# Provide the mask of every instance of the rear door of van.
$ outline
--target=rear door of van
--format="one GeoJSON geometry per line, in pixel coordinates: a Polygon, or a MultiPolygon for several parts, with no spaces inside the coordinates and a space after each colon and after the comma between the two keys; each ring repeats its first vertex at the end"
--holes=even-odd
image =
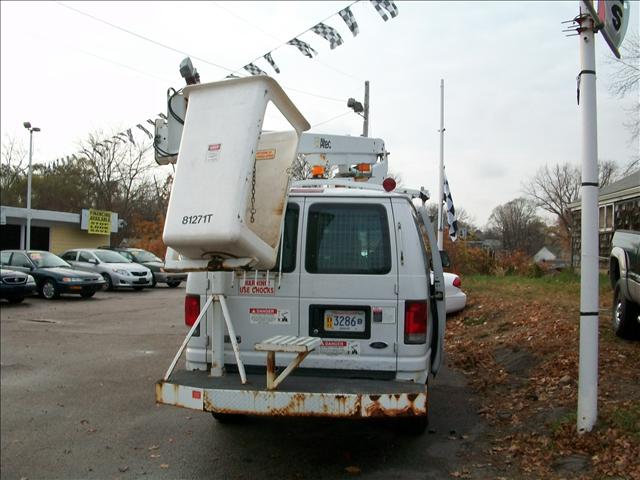
{"type": "MultiPolygon", "coordinates": [[[[283,234],[282,263],[282,274],[278,275],[280,255],[274,271],[266,272],[251,271],[246,273],[234,272],[224,274],[233,276],[233,280],[228,283],[228,306],[245,365],[265,366],[265,353],[253,350],[255,344],[276,335],[300,336],[299,294],[300,290],[299,256],[300,228],[304,199],[300,197],[290,197],[286,212],[283,234]]],[[[226,339],[225,350],[225,364],[236,364],[230,342],[226,339]]],[[[279,354],[276,359],[278,365],[285,365],[294,354],[279,354]]]]}
{"type": "Polygon", "coordinates": [[[322,337],[322,345],[306,359],[302,366],[306,368],[335,369],[358,371],[366,370],[391,373],[396,371],[397,327],[397,312],[398,308],[397,285],[398,280],[395,230],[390,198],[386,197],[334,197],[308,196],[305,203],[302,230],[300,268],[300,335],[322,337]]]}

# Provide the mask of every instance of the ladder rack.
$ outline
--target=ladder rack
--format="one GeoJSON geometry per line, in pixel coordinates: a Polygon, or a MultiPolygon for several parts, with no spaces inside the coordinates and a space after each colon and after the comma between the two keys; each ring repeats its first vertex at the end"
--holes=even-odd
{"type": "MultiPolygon", "coordinates": [[[[291,183],[290,193],[302,193],[309,192],[309,189],[318,188],[324,189],[327,188],[344,188],[358,190],[364,190],[385,192],[383,186],[377,183],[373,183],[364,181],[358,181],[353,178],[335,178],[329,179],[320,178],[316,179],[299,180],[291,183]]],[[[429,191],[422,187],[418,189],[399,187],[388,193],[392,193],[409,196],[411,198],[418,198],[426,202],[430,197],[429,191]]]]}

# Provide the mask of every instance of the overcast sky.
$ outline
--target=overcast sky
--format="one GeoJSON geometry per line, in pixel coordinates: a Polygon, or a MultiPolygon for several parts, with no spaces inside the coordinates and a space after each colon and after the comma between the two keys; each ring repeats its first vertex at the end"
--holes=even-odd
{"type": "MultiPolygon", "coordinates": [[[[576,76],[579,70],[578,37],[564,37],[562,22],[576,17],[579,2],[396,2],[400,15],[384,23],[368,0],[351,6],[361,33],[354,38],[336,12],[351,2],[304,2],[68,2],[68,6],[192,56],[203,82],[219,80],[323,20],[340,31],[345,43],[331,51],[327,42],[310,31],[299,37],[320,53],[312,61],[290,46],[282,46],[272,53],[282,72],[277,76],[263,59],[256,64],[275,77],[306,117],[314,132],[360,135],[363,120],[345,107],[349,96],[363,101],[364,80],[371,81],[370,135],[384,139],[391,154],[391,169],[402,176],[404,184],[437,191],[437,180],[440,79],[445,78],[445,162],[455,204],[467,210],[482,227],[494,207],[521,195],[521,185],[542,165],[568,161],[579,164],[579,116],[576,101],[576,76]]],[[[29,121],[43,130],[35,136],[34,162],[45,162],[77,152],[78,142],[96,129],[111,133],[136,125],[166,110],[166,88],[184,85],[177,69],[185,54],[149,42],[64,7],[65,2],[1,2],[1,134],[29,138],[21,123],[29,121]]],[[[611,57],[602,38],[597,39],[599,157],[625,164],[639,151],[639,143],[631,144],[625,124],[628,109],[637,98],[615,98],[608,91],[612,67],[606,60],[611,57]]],[[[640,5],[634,1],[628,33],[638,32],[640,5]]],[[[157,167],[165,174],[170,167],[157,167]]]]}

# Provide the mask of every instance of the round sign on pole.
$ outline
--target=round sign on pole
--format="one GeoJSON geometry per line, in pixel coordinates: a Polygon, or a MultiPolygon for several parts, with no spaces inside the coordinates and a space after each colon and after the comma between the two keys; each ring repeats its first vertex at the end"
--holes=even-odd
{"type": "Polygon", "coordinates": [[[597,14],[600,21],[603,25],[602,32],[608,44],[616,49],[620,46],[624,38],[627,29],[629,18],[630,0],[598,0],[598,5],[597,14]]]}

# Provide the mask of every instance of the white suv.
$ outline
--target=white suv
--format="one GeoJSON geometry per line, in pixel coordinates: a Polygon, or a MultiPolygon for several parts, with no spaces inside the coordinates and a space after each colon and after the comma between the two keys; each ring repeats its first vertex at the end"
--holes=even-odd
{"type": "Polygon", "coordinates": [[[118,253],[114,251],[99,249],[72,249],[64,252],[61,257],[76,268],[81,270],[100,273],[105,280],[107,290],[124,287],[136,290],[140,290],[145,287],[151,287],[153,278],[151,271],[146,267],[130,261],[118,253]]]}

